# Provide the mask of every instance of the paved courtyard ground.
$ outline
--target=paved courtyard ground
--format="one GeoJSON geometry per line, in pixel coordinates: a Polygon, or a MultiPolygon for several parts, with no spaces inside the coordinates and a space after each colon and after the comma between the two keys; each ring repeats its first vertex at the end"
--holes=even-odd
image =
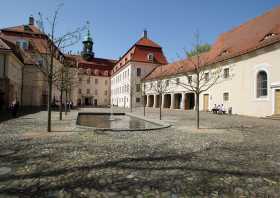
{"type": "MultiPolygon", "coordinates": [[[[163,114],[163,121],[174,126],[162,130],[139,132],[103,132],[80,128],[76,126],[77,111],[71,111],[63,121],[58,121],[58,113],[53,113],[53,133],[45,133],[47,113],[43,111],[38,113],[28,115],[0,123],[0,198],[21,197],[125,197],[169,197],[173,198],[180,197],[280,197],[280,121],[271,120],[240,116],[215,115],[208,113],[201,113],[201,130],[195,130],[195,114],[192,110],[187,112],[166,110],[163,114]]],[[[148,119],[157,119],[159,114],[157,110],[147,109],[148,119]]],[[[83,109],[80,111],[92,111],[97,112],[108,111],[108,109],[83,109]]],[[[142,115],[142,109],[134,110],[134,114],[142,115]]],[[[113,111],[122,111],[120,108],[113,111]]]]}

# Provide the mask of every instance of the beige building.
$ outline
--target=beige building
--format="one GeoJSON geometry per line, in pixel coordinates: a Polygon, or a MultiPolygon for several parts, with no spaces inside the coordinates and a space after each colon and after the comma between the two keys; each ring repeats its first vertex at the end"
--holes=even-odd
{"type": "MultiPolygon", "coordinates": [[[[23,65],[21,73],[19,70],[17,76],[23,74],[21,79],[23,86],[21,96],[22,94],[21,104],[25,106],[35,106],[39,107],[47,105],[48,91],[47,81],[46,74],[48,62],[46,57],[47,47],[47,43],[48,37],[37,28],[34,23],[34,17],[29,17],[29,24],[6,28],[0,30],[0,37],[4,39],[12,45],[17,46],[17,49],[21,51],[23,65]]],[[[63,66],[62,63],[65,55],[58,50],[57,49],[54,61],[54,69],[55,71],[63,66]]],[[[56,87],[53,85],[53,95],[54,99],[59,97],[59,93],[56,87]]]]}
{"type": "Polygon", "coordinates": [[[22,99],[22,71],[23,67],[22,58],[20,51],[16,49],[15,45],[5,40],[0,38],[0,110],[4,108],[8,107],[8,105],[15,101],[18,101],[21,105],[22,99]]]}
{"type": "MultiPolygon", "coordinates": [[[[213,71],[220,71],[218,81],[211,88],[200,95],[200,110],[209,111],[216,105],[224,105],[226,110],[231,109],[234,114],[254,116],[262,117],[276,114],[280,114],[280,69],[279,65],[280,49],[280,7],[278,7],[265,14],[247,22],[236,28],[228,32],[222,34],[212,46],[210,51],[200,56],[204,62],[204,68],[202,83],[206,80],[211,79],[211,75],[214,75],[213,71]]],[[[146,86],[156,86],[157,82],[162,78],[165,83],[170,84],[169,87],[163,95],[162,102],[158,100],[159,96],[153,89],[147,90],[147,106],[156,108],[161,104],[163,108],[180,109],[194,109],[196,105],[195,103],[196,99],[192,91],[191,91],[180,85],[190,83],[188,76],[196,77],[192,73],[194,66],[187,58],[186,60],[176,62],[153,70],[145,79],[146,86]],[[186,73],[191,74],[186,77],[186,73]]]]}
{"type": "Polygon", "coordinates": [[[110,98],[111,94],[110,83],[110,78],[112,69],[116,62],[115,60],[100,58],[95,57],[93,50],[93,41],[88,30],[88,34],[83,42],[84,48],[81,55],[68,55],[67,57],[72,59],[74,62],[73,69],[77,70],[75,79],[71,89],[70,98],[74,106],[89,107],[106,107],[110,105],[110,98]]]}

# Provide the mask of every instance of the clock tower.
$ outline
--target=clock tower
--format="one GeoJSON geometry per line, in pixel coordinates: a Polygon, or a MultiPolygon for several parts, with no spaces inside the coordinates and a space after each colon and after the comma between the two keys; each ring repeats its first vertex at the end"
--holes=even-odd
{"type": "Polygon", "coordinates": [[[93,58],[94,58],[94,52],[92,51],[93,49],[93,44],[92,37],[91,39],[89,28],[87,34],[85,37],[83,41],[83,50],[81,54],[82,56],[85,60],[89,60],[93,58]]]}

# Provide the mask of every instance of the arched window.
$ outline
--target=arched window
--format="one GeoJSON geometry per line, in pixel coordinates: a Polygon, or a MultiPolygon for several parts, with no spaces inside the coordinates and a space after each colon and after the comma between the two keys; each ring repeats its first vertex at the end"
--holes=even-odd
{"type": "Polygon", "coordinates": [[[268,95],[267,80],[267,73],[264,71],[260,71],[257,75],[257,95],[258,99],[260,97],[264,97],[268,95]]]}
{"type": "Polygon", "coordinates": [[[148,61],[153,61],[154,59],[154,54],[153,53],[149,53],[147,56],[148,61]]]}

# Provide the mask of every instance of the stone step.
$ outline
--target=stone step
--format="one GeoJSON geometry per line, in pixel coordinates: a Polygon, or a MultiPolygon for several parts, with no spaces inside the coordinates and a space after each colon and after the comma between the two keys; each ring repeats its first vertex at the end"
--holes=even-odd
{"type": "Polygon", "coordinates": [[[276,114],[274,115],[265,117],[268,119],[276,120],[280,120],[280,114],[276,114]]]}

